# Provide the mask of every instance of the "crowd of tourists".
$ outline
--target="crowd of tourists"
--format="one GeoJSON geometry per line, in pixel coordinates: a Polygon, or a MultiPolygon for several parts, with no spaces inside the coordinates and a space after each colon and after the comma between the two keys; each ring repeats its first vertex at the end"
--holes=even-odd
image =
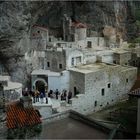
{"type": "Polygon", "coordinates": [[[50,90],[48,93],[48,97],[52,98],[56,98],[58,101],[59,97],[61,101],[64,100],[68,102],[69,104],[70,102],[71,97],[72,99],[72,92],[70,91],[64,90],[61,92],[57,91],[59,90],[57,88],[56,91],[50,90]]]}
{"type": "Polygon", "coordinates": [[[65,101],[69,103],[70,103],[70,99],[72,98],[72,92],[70,91],[64,90],[61,92],[60,93],[58,89],[54,90],[56,91],[50,90],[51,91],[44,93],[46,92],[42,92],[38,90],[32,91],[30,89],[30,91],[26,89],[23,91],[23,96],[31,96],[33,99],[33,103],[39,102],[43,103],[44,101],[44,97],[45,99],[46,104],[48,104],[48,97],[51,98],[53,98],[57,100],[60,99],[62,101],[64,100],[65,101]]]}

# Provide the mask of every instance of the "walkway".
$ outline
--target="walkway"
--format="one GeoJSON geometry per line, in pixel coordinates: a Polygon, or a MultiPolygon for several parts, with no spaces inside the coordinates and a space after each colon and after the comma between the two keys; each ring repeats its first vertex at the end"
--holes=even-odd
{"type": "Polygon", "coordinates": [[[62,112],[70,109],[71,107],[72,106],[65,101],[61,101],[60,98],[57,100],[54,98],[49,98],[48,96],[48,104],[46,104],[46,100],[47,99],[43,98],[43,102],[41,104],[41,100],[39,98],[39,102],[33,103],[33,106],[48,106],[52,105],[52,108],[58,111],[58,112],[62,112]]]}

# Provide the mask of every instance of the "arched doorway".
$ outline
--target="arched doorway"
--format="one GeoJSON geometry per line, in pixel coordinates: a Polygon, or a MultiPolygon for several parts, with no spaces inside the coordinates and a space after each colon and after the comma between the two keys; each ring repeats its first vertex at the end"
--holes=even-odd
{"type": "Polygon", "coordinates": [[[35,87],[39,92],[41,92],[45,93],[45,83],[43,81],[39,80],[37,82],[36,80],[35,87]]]}

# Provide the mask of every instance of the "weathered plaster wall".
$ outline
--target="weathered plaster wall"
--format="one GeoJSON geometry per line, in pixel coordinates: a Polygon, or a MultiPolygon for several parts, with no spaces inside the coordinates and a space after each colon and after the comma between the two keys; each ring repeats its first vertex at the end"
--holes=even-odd
{"type": "Polygon", "coordinates": [[[74,96],[74,87],[76,87],[77,91],[79,91],[80,94],[84,94],[85,92],[85,75],[81,73],[75,72],[70,70],[70,89],[72,92],[74,96]]]}
{"type": "MultiPolygon", "coordinates": [[[[66,69],[66,56],[65,51],[46,51],[45,56],[46,62],[48,62],[50,63],[50,67],[45,67],[47,68],[45,69],[50,70],[58,72],[62,71],[66,69]],[[59,67],[59,64],[62,64],[62,68],[59,67]]],[[[45,65],[47,66],[47,63],[45,65]]]]}
{"type": "Polygon", "coordinates": [[[125,53],[114,53],[114,60],[116,63],[117,64],[124,65],[128,65],[131,59],[131,52],[127,52],[125,53]]]}
{"type": "Polygon", "coordinates": [[[83,64],[84,63],[83,59],[84,55],[83,57],[83,52],[81,50],[77,49],[67,49],[66,52],[66,67],[67,69],[73,66],[74,66],[78,65],[76,61],[76,60],[77,57],[81,57],[81,62],[78,64],[83,64]],[[75,65],[72,65],[72,58],[74,58],[74,63],[73,64],[75,65]]]}
{"type": "MultiPolygon", "coordinates": [[[[100,47],[105,47],[106,45],[105,39],[102,37],[91,37],[89,38],[88,36],[87,41],[87,42],[90,41],[92,42],[92,48],[97,47],[97,46],[100,47]]],[[[87,46],[87,45],[86,44],[86,46],[87,46]]]]}
{"type": "MultiPolygon", "coordinates": [[[[120,67],[122,66],[111,66],[113,67],[108,67],[101,69],[101,70],[94,73],[90,73],[85,75],[85,82],[83,83],[80,82],[82,81],[84,76],[79,74],[75,74],[71,73],[75,79],[79,79],[77,83],[70,83],[74,86],[75,85],[78,87],[82,87],[80,89],[80,91],[83,86],[85,89],[84,94],[80,95],[82,94],[77,95],[77,98],[73,98],[72,101],[72,108],[75,110],[80,112],[84,114],[89,113],[92,111],[96,111],[101,109],[106,106],[111,105],[125,98],[127,98],[127,94],[131,88],[133,86],[136,79],[137,73],[137,69],[132,67],[128,67],[128,69],[124,69],[120,67]],[[102,89],[104,89],[104,96],[102,93],[102,89]],[[95,105],[95,101],[97,101],[97,105],[95,105]],[[108,85],[109,83],[110,85],[110,86],[108,85]]],[[[73,81],[75,80],[73,79],[72,79],[73,81]]]]}

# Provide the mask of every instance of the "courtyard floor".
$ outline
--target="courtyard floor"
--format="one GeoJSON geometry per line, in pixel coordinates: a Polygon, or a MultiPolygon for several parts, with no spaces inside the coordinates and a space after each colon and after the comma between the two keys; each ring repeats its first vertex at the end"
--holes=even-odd
{"type": "Polygon", "coordinates": [[[47,99],[43,98],[43,102],[42,103],[40,99],[39,98],[39,102],[33,103],[33,106],[46,106],[51,105],[52,107],[52,109],[57,109],[58,112],[62,112],[70,109],[71,105],[66,102],[68,101],[61,101],[59,97],[58,99],[53,98],[49,98],[48,96],[48,102],[46,105],[46,100],[47,99]]]}

